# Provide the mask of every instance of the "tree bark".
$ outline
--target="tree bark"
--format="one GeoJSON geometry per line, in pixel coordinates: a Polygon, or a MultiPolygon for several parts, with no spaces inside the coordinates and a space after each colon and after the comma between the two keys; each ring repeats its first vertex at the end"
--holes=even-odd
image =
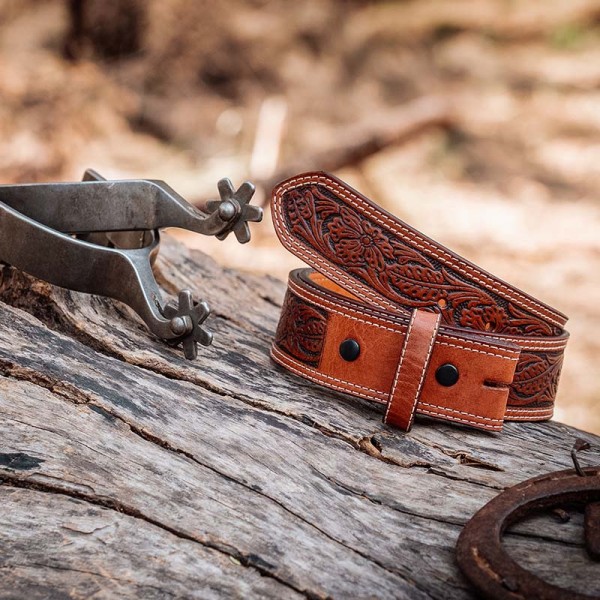
{"type": "MultiPolygon", "coordinates": [[[[599,438],[557,423],[510,423],[497,435],[419,419],[409,435],[381,425],[382,407],[324,390],[272,365],[268,355],[284,291],[282,281],[225,270],[204,255],[187,249],[165,236],[156,269],[160,283],[172,294],[186,286],[210,302],[215,342],[194,362],[151,336],[133,312],[117,302],[55,288],[5,266],[0,280],[0,526],[0,598],[167,598],[171,597],[368,598],[468,598],[477,597],[454,563],[454,545],[464,523],[504,487],[536,475],[572,466],[569,452],[575,437],[584,437],[598,448],[599,438]]],[[[576,515],[566,524],[549,516],[532,518],[514,528],[506,539],[513,555],[539,574],[565,587],[600,593],[600,579],[583,551],[582,517],[576,515]]],[[[583,464],[600,463],[597,449],[581,454],[583,464]]]]}

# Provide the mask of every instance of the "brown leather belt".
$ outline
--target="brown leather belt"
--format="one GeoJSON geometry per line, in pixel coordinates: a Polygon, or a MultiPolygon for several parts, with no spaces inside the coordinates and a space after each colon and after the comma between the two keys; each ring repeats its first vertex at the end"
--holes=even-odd
{"type": "Polygon", "coordinates": [[[417,413],[489,430],[501,430],[504,419],[530,421],[551,419],[568,334],[563,328],[568,319],[561,313],[496,278],[397,219],[335,177],[324,173],[305,173],[282,182],[273,190],[272,213],[276,231],[284,246],[315,269],[293,270],[271,354],[275,361],[296,374],[330,388],[388,405],[383,420],[408,431],[417,413]]]}

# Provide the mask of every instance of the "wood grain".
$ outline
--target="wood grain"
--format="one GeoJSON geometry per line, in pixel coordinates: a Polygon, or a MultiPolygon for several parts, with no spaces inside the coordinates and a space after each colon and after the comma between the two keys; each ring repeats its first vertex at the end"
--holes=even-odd
{"type": "MultiPolygon", "coordinates": [[[[224,270],[203,254],[189,251],[165,236],[157,269],[161,284],[171,293],[188,286],[211,304],[215,344],[190,363],[179,352],[153,339],[129,308],[106,299],[60,290],[4,266],[0,281],[0,427],[0,598],[156,597],[461,598],[475,597],[453,562],[454,544],[463,524],[499,490],[534,475],[571,466],[569,452],[576,436],[586,437],[597,448],[582,455],[583,463],[600,463],[600,439],[557,423],[510,424],[497,436],[419,419],[409,435],[381,425],[381,407],[323,390],[274,366],[267,356],[285,286],[280,281],[224,270]]],[[[581,518],[564,524],[551,517],[537,517],[517,526],[507,539],[512,551],[536,571],[571,589],[600,592],[600,580],[584,554],[581,518]]]]}

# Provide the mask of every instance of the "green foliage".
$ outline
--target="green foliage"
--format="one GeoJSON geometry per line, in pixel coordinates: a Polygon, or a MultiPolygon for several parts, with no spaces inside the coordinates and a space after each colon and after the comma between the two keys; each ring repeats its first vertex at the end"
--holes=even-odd
{"type": "Polygon", "coordinates": [[[551,33],[550,38],[551,44],[557,48],[568,50],[580,48],[585,42],[589,36],[590,32],[591,31],[579,24],[567,23],[569,24],[563,24],[558,27],[551,33]]]}

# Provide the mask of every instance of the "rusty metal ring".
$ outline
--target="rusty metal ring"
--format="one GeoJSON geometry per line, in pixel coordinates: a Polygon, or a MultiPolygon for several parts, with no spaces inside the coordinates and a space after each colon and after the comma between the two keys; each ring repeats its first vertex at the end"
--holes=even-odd
{"type": "Polygon", "coordinates": [[[507,527],[532,513],[566,504],[588,504],[600,501],[600,466],[582,469],[583,477],[575,470],[560,471],[527,480],[504,491],[483,507],[467,524],[459,536],[456,551],[457,562],[463,573],[484,597],[500,600],[513,600],[529,598],[543,598],[547,600],[587,600],[600,598],[560,588],[544,581],[522,567],[513,560],[502,546],[502,536],[507,527]]]}

